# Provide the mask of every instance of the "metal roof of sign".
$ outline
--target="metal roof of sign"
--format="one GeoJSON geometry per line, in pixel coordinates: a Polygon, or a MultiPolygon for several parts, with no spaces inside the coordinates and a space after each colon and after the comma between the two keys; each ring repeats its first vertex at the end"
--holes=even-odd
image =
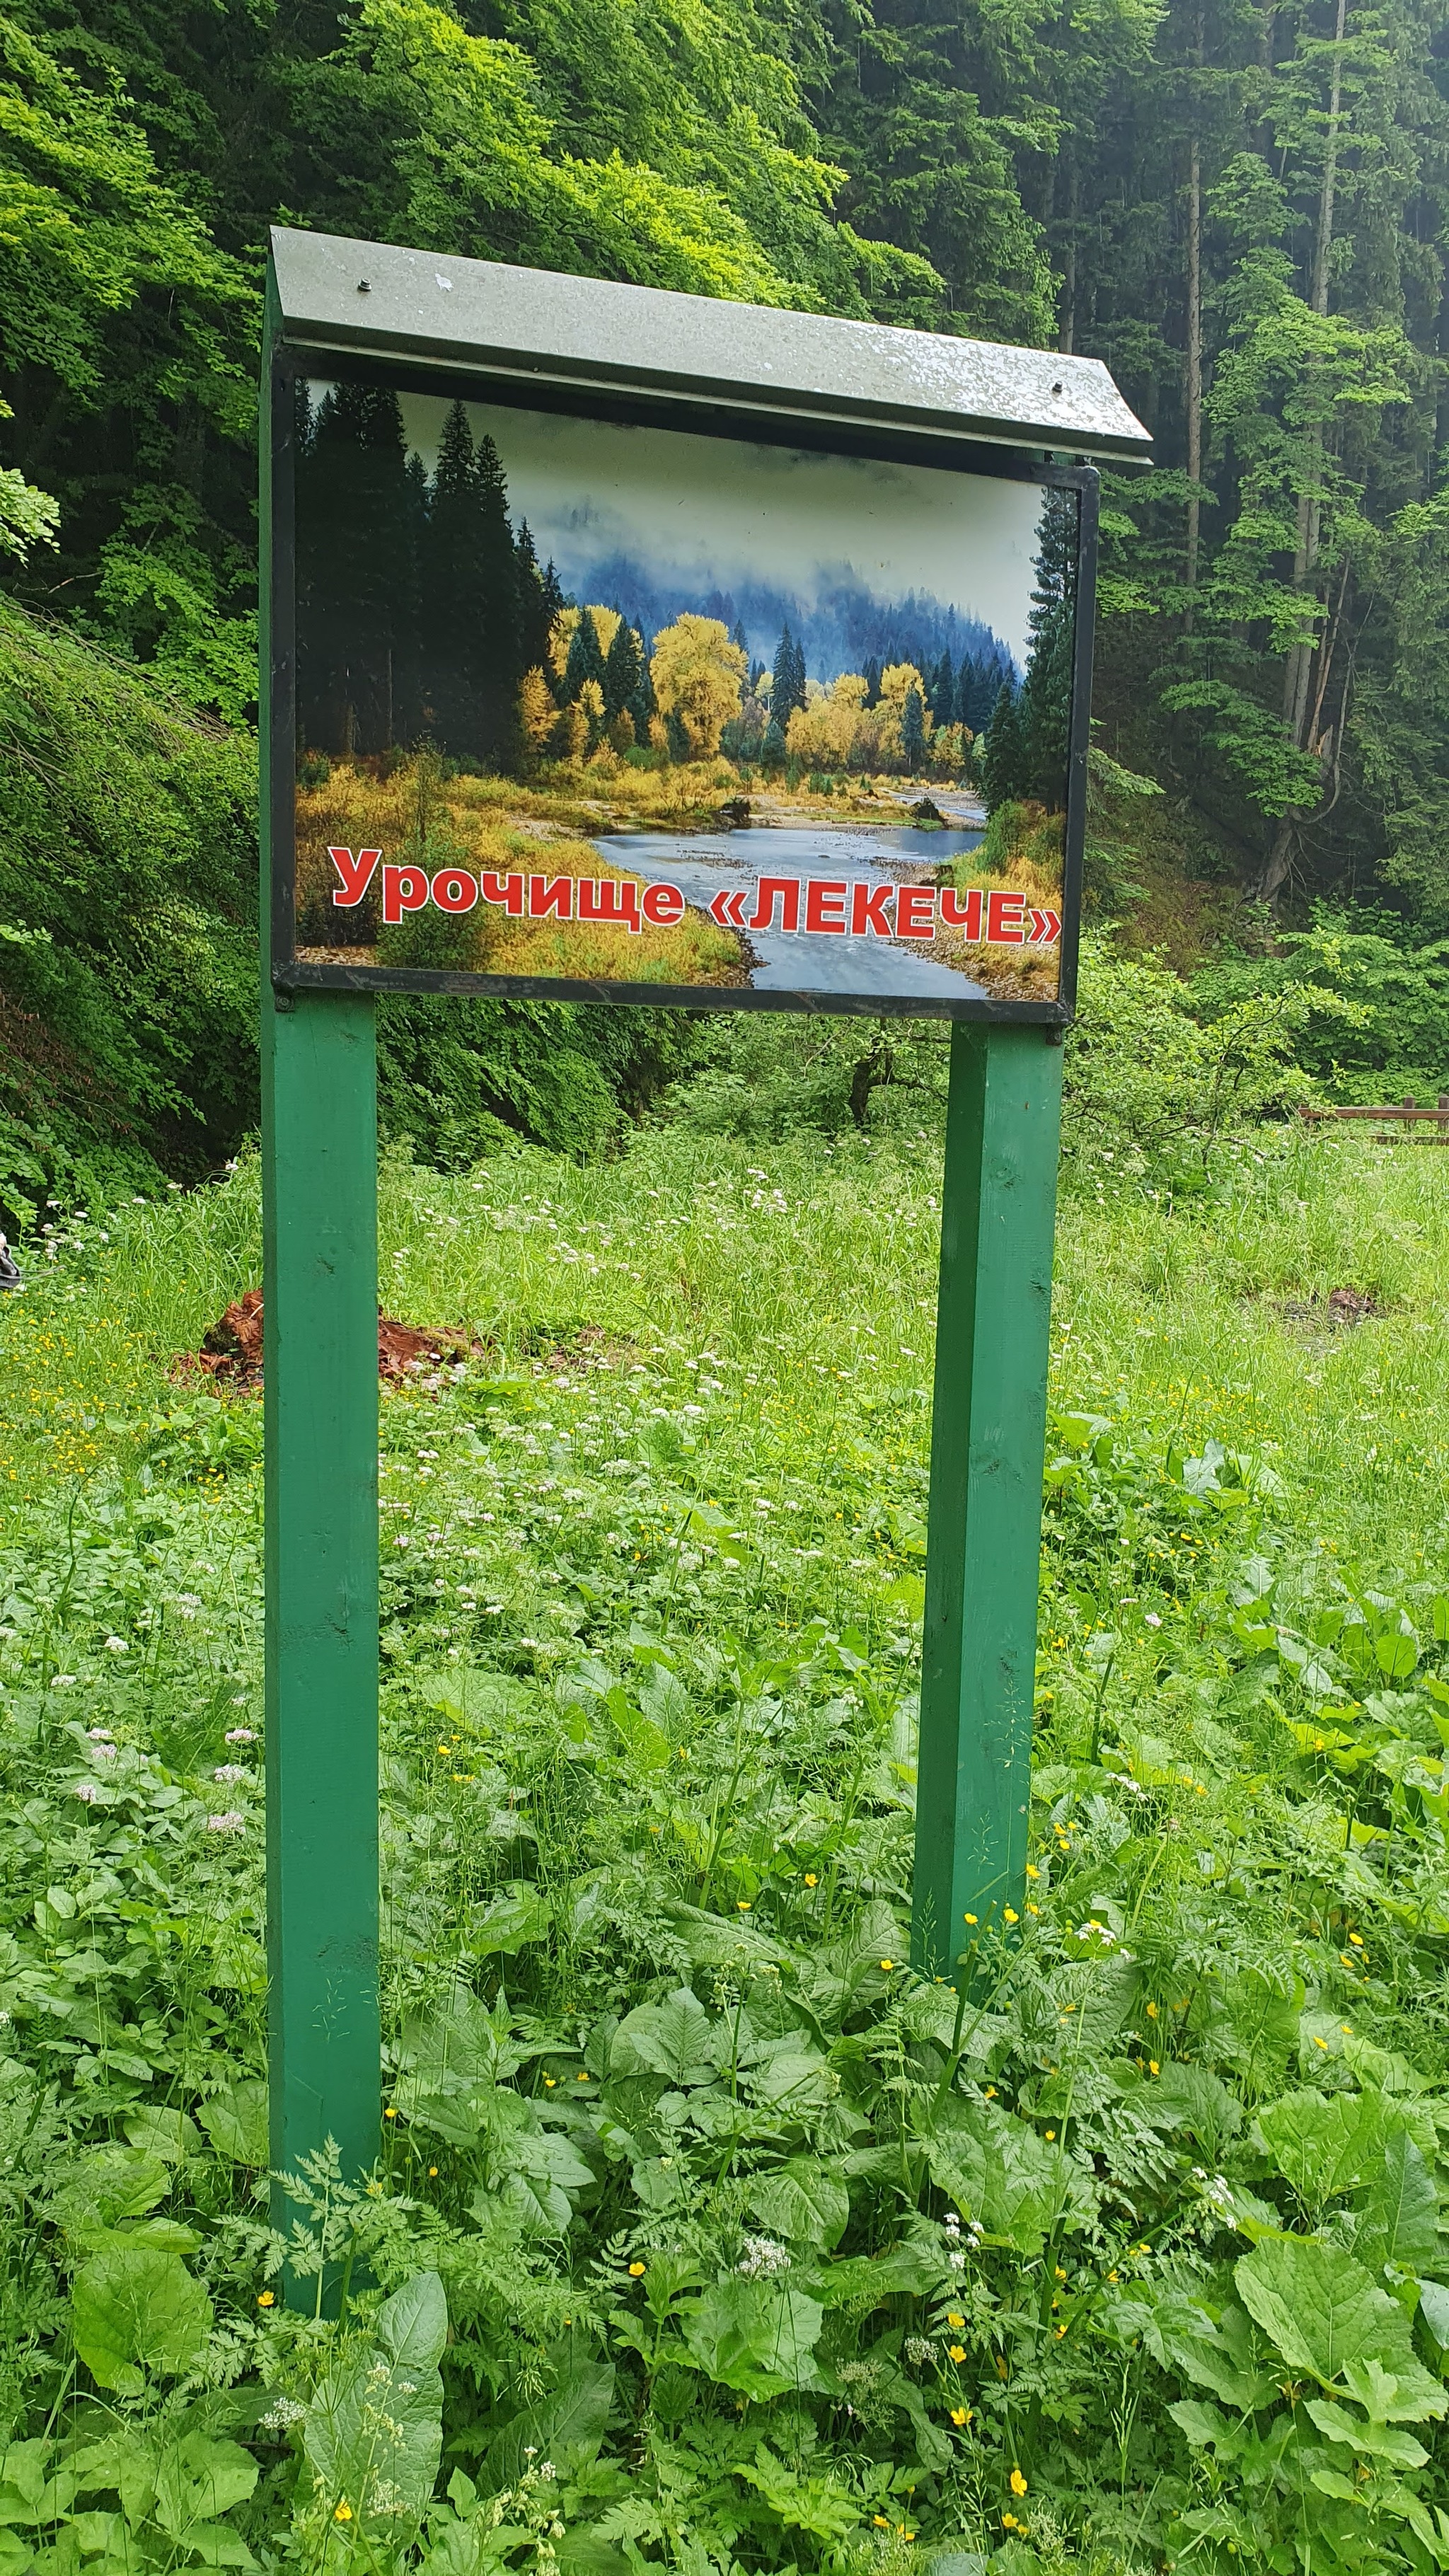
{"type": "Polygon", "coordinates": [[[283,339],[297,348],[399,358],[428,369],[493,373],[543,386],[667,400],[905,435],[920,440],[967,439],[1088,456],[1146,459],[1151,441],[1102,362],[1089,358],[646,288],[274,227],[271,238],[283,339]]]}

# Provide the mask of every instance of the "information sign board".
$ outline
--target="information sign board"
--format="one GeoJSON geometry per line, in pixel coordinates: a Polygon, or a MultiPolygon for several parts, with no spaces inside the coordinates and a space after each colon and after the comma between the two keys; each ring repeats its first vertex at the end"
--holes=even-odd
{"type": "Polygon", "coordinates": [[[272,2166],[280,2175],[333,2139],[349,2176],[372,2165],[379,2127],[376,1068],[375,994],[392,990],[948,1017],[952,1028],[921,1683],[911,1958],[925,1976],[953,1976],[980,1929],[1013,1925],[1023,1903],[1062,1031],[1073,1001],[1087,750],[1096,458],[1143,456],[1147,438],[1096,361],[533,272],[322,236],[275,232],[269,287],[263,457],[263,1081],[269,2000],[272,2166]]]}
{"type": "MultiPolygon", "coordinates": [[[[1071,1011],[1075,975],[1095,539],[1095,470],[1010,444],[1011,413],[962,437],[959,413],[903,425],[900,400],[854,418],[803,416],[767,358],[751,402],[638,365],[641,308],[697,301],[547,279],[541,287],[619,299],[632,330],[562,384],[499,348],[497,316],[466,362],[451,304],[459,288],[522,273],[328,242],[331,326],[276,336],[272,411],[273,669],[273,815],[272,976],[280,988],[402,989],[1055,1022],[1071,1011]],[[419,329],[385,335],[374,320],[382,265],[405,263],[426,321],[446,296],[450,333],[423,363],[419,329]]],[[[861,327],[759,313],[754,323],[818,335],[844,374],[861,327]]],[[[1080,406],[1088,361],[1046,358],[1057,408],[1080,406]]],[[[320,249],[309,237],[277,236],[283,284],[320,249]]],[[[868,339],[938,349],[921,334],[873,332],[868,339]]],[[[1112,393],[1118,442],[1137,427],[1112,393]]]]}

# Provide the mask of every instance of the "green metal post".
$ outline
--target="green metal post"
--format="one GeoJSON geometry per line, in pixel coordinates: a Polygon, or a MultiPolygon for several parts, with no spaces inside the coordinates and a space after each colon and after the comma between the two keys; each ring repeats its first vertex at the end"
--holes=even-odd
{"type": "Polygon", "coordinates": [[[1034,1027],[957,1025],[953,1028],[944,1181],[919,1743],[912,1955],[921,1972],[950,1979],[972,1935],[968,1914],[984,1927],[1023,1905],[1027,1843],[1046,1391],[1062,1064],[1059,1034],[1034,1027]]]}
{"type": "Polygon", "coordinates": [[[374,1005],[370,997],[298,995],[292,1008],[263,993],[265,1267],[267,1824],[271,2161],[280,2173],[334,2137],[350,2179],[375,2162],[381,2125],[379,2016],[376,1102],[374,1005]]]}
{"type": "MultiPolygon", "coordinates": [[[[264,1205],[265,1605],[270,2164],[281,2175],[333,2138],[349,2180],[375,2163],[380,2127],[378,1772],[377,1185],[375,1002],[338,993],[275,996],[270,980],[273,829],[290,838],[293,742],[273,740],[274,708],[290,704],[292,673],[291,386],[272,377],[278,322],[274,281],[268,280],[261,450],[261,1043],[264,1205]]],[[[294,2212],[274,2184],[273,2221],[285,2229],[294,2212]]]]}

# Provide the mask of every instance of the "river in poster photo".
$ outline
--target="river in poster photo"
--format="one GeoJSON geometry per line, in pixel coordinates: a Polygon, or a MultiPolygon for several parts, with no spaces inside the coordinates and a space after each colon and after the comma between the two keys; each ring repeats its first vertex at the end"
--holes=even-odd
{"type": "Polygon", "coordinates": [[[296,955],[312,963],[697,989],[807,993],[847,1005],[1057,1000],[1078,513],[1075,489],[463,402],[351,380],[298,385],[296,955]]]}

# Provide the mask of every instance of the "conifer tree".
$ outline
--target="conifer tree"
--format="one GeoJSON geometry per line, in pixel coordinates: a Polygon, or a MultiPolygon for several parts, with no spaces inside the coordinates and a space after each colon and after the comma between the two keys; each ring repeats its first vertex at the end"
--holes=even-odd
{"type": "Polygon", "coordinates": [[[783,628],[775,662],[770,703],[772,720],[778,725],[782,738],[787,733],[790,714],[798,707],[803,707],[806,700],[806,675],[803,651],[786,624],[783,628]]]}
{"type": "Polygon", "coordinates": [[[480,757],[483,745],[485,669],[491,678],[491,655],[486,656],[482,626],[488,550],[485,544],[472,436],[464,403],[455,400],[444,421],[434,472],[423,577],[423,657],[427,713],[437,747],[463,759],[480,757]]]}
{"type": "Polygon", "coordinates": [[[639,680],[627,706],[633,722],[636,741],[641,745],[648,745],[651,721],[657,713],[657,700],[650,669],[650,654],[641,624],[636,622],[633,630],[639,667],[639,680]]]}
{"type": "Polygon", "coordinates": [[[1032,641],[1018,707],[1019,790],[1059,811],[1065,800],[1072,693],[1077,522],[1076,495],[1067,489],[1049,488],[1044,497],[1028,626],[1032,641]]]}
{"type": "Polygon", "coordinates": [[[534,540],[526,519],[520,523],[514,541],[518,611],[518,659],[523,670],[548,667],[548,646],[554,618],[561,603],[556,573],[551,562],[546,573],[538,564],[534,540]]]}
{"type": "Polygon", "coordinates": [[[1023,794],[1023,749],[1017,697],[1009,682],[1003,681],[980,751],[979,770],[982,793],[989,812],[1023,794]]]}
{"type": "Polygon", "coordinates": [[[901,719],[901,739],[904,762],[908,774],[917,774],[925,764],[926,742],[924,721],[925,709],[920,689],[913,683],[906,692],[901,719]]]}
{"type": "Polygon", "coordinates": [[[392,390],[344,381],[331,388],[305,424],[305,444],[297,462],[298,520],[299,726],[304,740],[335,754],[378,753],[399,739],[413,708],[400,703],[398,681],[416,668],[415,584],[412,548],[417,532],[416,485],[410,480],[401,416],[392,390]]]}
{"type": "Polygon", "coordinates": [[[881,665],[879,659],[873,655],[866,658],[863,674],[866,684],[866,694],[864,703],[867,709],[873,708],[879,703],[881,690],[881,665]]]}
{"type": "Polygon", "coordinates": [[[950,652],[948,648],[944,650],[933,672],[927,674],[927,686],[930,712],[935,725],[938,729],[957,721],[957,693],[950,652]]]}
{"type": "Polygon", "coordinates": [[[605,660],[591,612],[588,607],[583,607],[572,635],[559,693],[564,703],[576,703],[586,682],[593,680],[603,693],[605,682],[605,660]]]}
{"type": "Polygon", "coordinates": [[[643,668],[639,639],[634,628],[621,617],[605,659],[603,681],[604,704],[610,720],[630,707],[638,691],[643,668]]]}
{"type": "Polygon", "coordinates": [[[506,480],[495,443],[485,429],[478,438],[474,469],[474,514],[478,592],[473,613],[478,624],[477,671],[479,692],[478,747],[483,757],[494,763],[507,761],[516,748],[516,691],[526,666],[521,649],[521,609],[518,561],[508,515],[506,480]]]}

